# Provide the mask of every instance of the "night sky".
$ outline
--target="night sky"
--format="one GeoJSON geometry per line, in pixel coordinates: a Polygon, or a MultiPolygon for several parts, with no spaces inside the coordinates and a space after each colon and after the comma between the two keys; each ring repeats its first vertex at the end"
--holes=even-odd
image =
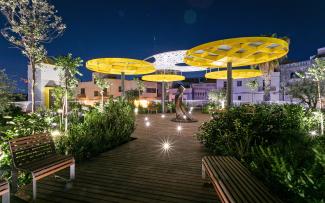
{"type": "MultiPolygon", "coordinates": [[[[46,45],[49,56],[54,56],[71,53],[75,56],[80,56],[84,61],[99,57],[125,57],[142,59],[157,53],[168,51],[191,48],[200,44],[226,38],[262,35],[276,33],[280,36],[288,36],[291,40],[289,59],[295,61],[308,59],[310,55],[314,55],[317,48],[325,46],[325,0],[305,0],[287,1],[283,0],[263,1],[259,0],[245,1],[190,0],[105,0],[78,0],[51,0],[59,12],[68,27],[63,36],[46,45]]],[[[27,78],[27,60],[18,50],[13,48],[0,35],[0,69],[6,69],[7,74],[18,82],[21,88],[24,89],[21,78],[27,78]]],[[[91,75],[89,71],[82,67],[83,81],[89,80],[91,75]]],[[[4,27],[4,20],[1,15],[0,22],[0,28],[4,27]]],[[[200,74],[192,74],[187,76],[195,77],[200,74]]]]}

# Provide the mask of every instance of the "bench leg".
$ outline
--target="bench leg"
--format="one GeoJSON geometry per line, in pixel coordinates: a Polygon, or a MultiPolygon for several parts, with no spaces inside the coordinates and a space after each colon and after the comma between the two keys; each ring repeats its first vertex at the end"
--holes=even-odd
{"type": "Polygon", "coordinates": [[[70,180],[74,180],[75,178],[75,164],[72,164],[70,167],[70,180]]]}
{"type": "Polygon", "coordinates": [[[203,162],[202,165],[202,179],[204,179],[205,181],[206,177],[206,172],[203,162]]]}
{"type": "Polygon", "coordinates": [[[7,193],[2,196],[2,203],[10,203],[10,189],[7,193]]]}
{"type": "Polygon", "coordinates": [[[37,182],[35,178],[33,176],[33,200],[36,201],[37,193],[37,182]]]}
{"type": "Polygon", "coordinates": [[[12,187],[12,192],[15,193],[17,192],[17,188],[18,188],[17,184],[18,176],[18,172],[14,167],[11,172],[12,178],[12,185],[11,183],[12,187]]]}

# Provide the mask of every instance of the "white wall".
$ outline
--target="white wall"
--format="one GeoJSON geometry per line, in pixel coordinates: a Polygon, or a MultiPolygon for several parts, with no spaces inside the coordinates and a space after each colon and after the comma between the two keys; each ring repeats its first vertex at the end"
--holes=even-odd
{"type": "MultiPolygon", "coordinates": [[[[42,63],[36,66],[35,79],[36,77],[35,92],[35,100],[38,106],[39,105],[44,105],[45,100],[44,95],[44,88],[48,83],[49,81],[53,81],[55,84],[60,85],[59,71],[58,70],[54,70],[54,65],[42,63]]],[[[31,87],[32,73],[31,66],[28,66],[28,100],[31,101],[31,87]]]]}

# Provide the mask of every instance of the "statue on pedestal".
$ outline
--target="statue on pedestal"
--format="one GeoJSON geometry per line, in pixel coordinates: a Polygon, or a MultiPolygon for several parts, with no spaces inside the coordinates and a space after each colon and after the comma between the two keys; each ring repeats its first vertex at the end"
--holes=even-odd
{"type": "Polygon", "coordinates": [[[185,87],[181,85],[180,85],[177,92],[175,96],[175,102],[176,118],[173,118],[172,121],[177,122],[185,122],[183,123],[190,122],[197,122],[197,120],[192,117],[188,112],[188,111],[185,106],[184,107],[182,100],[183,102],[183,96],[185,89],[185,87]]]}

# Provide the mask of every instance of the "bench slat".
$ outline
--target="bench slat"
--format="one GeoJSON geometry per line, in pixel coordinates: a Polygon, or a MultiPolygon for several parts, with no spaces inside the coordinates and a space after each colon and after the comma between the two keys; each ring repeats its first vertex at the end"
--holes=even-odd
{"type": "Polygon", "coordinates": [[[250,191],[257,191],[255,194],[258,199],[259,199],[258,202],[263,202],[267,203],[270,202],[270,203],[274,202],[278,202],[280,200],[277,200],[263,184],[250,173],[248,169],[243,166],[238,160],[232,157],[227,157],[229,160],[230,164],[232,164],[233,165],[235,170],[234,171],[240,174],[242,174],[245,179],[247,183],[247,185],[250,189],[250,191]]]}
{"type": "Polygon", "coordinates": [[[215,172],[218,174],[220,181],[221,182],[225,184],[226,187],[225,191],[226,189],[233,197],[235,201],[236,202],[241,199],[244,199],[241,197],[242,193],[238,188],[236,185],[236,184],[235,180],[232,179],[230,175],[229,177],[227,170],[226,172],[223,167],[218,164],[214,157],[209,157],[208,159],[212,166],[215,172]]]}
{"type": "Polygon", "coordinates": [[[242,165],[238,160],[233,157],[219,156],[210,156],[202,158],[202,163],[204,167],[211,179],[219,196],[223,202],[238,202],[257,203],[261,202],[266,203],[277,203],[281,201],[271,194],[267,188],[249,172],[249,170],[242,165]]]}
{"type": "Polygon", "coordinates": [[[216,159],[216,157],[213,157],[214,163],[216,166],[217,164],[219,168],[223,168],[224,172],[225,170],[227,174],[230,179],[232,179],[232,184],[228,189],[231,191],[235,190],[238,195],[238,199],[236,199],[237,201],[248,202],[247,200],[251,199],[252,198],[248,192],[247,193],[246,186],[247,188],[245,181],[240,181],[240,180],[237,174],[234,174],[232,167],[231,169],[227,164],[229,163],[224,162],[224,160],[220,158],[221,159],[216,159]]]}

